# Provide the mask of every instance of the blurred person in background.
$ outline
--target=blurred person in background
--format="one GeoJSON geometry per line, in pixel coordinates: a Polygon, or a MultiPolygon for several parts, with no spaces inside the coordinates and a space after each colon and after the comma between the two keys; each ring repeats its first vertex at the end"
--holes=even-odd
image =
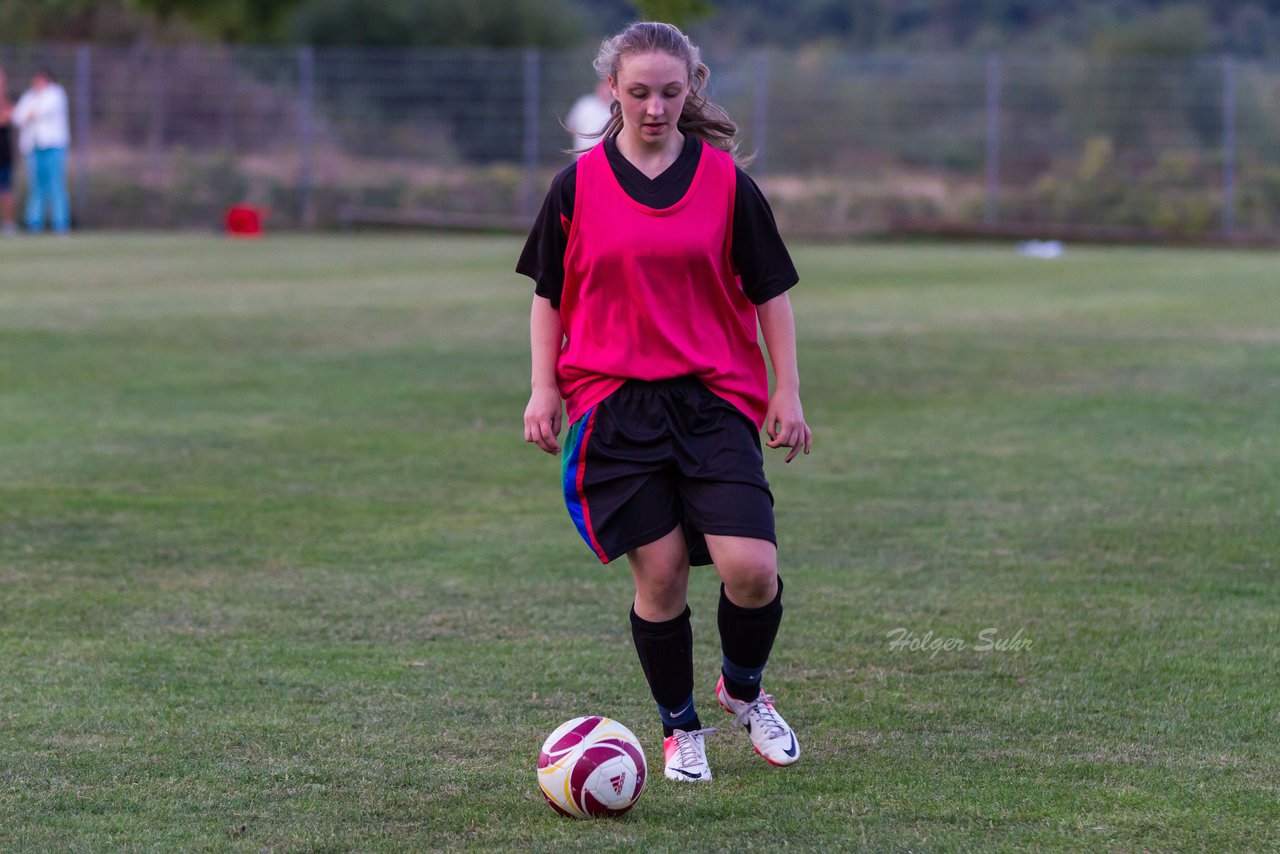
{"type": "Polygon", "coordinates": [[[14,105],[9,101],[7,81],[4,70],[0,67],[0,233],[11,235],[16,232],[12,189],[13,169],[12,114],[14,105]]]}
{"type": "Polygon", "coordinates": [[[614,99],[607,80],[600,80],[592,92],[584,95],[575,102],[565,122],[565,126],[573,136],[572,151],[579,157],[599,141],[601,132],[610,118],[614,99]]]}
{"type": "Polygon", "coordinates": [[[20,129],[20,147],[26,159],[28,194],[24,222],[30,232],[42,231],[46,217],[54,233],[66,233],[69,228],[69,202],[66,177],[66,161],[70,138],[67,94],[47,69],[41,69],[33,75],[31,87],[21,97],[13,109],[13,120],[20,129]]]}

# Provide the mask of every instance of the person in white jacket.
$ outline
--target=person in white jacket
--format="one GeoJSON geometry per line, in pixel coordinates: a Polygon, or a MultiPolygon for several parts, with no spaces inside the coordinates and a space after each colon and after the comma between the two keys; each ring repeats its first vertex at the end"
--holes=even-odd
{"type": "Polygon", "coordinates": [[[593,91],[582,96],[576,101],[564,123],[565,128],[573,135],[573,151],[576,156],[580,156],[599,142],[602,130],[611,117],[614,98],[606,80],[599,82],[593,91]]]}
{"type": "Polygon", "coordinates": [[[13,120],[19,129],[19,146],[26,160],[28,191],[25,220],[29,232],[40,232],[44,227],[46,218],[55,233],[67,233],[70,223],[69,202],[66,175],[66,162],[70,139],[67,94],[47,70],[41,69],[33,75],[31,88],[20,97],[13,110],[13,120]]]}

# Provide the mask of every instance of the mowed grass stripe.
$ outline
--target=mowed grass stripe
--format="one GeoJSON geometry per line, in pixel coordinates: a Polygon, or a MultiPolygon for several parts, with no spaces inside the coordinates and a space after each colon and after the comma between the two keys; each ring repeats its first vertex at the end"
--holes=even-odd
{"type": "MultiPolygon", "coordinates": [[[[488,237],[279,237],[244,243],[201,236],[95,235],[0,245],[0,848],[80,850],[771,849],[903,850],[1258,850],[1280,846],[1276,555],[1280,553],[1280,308],[1275,253],[1072,247],[1058,262],[1020,258],[1007,246],[796,247],[803,390],[816,453],[787,467],[772,458],[788,609],[767,682],[804,741],[805,760],[785,772],[767,767],[726,724],[710,744],[715,784],[680,788],[655,777],[638,808],[617,823],[568,823],[543,806],[532,774],[537,745],[564,718],[599,711],[628,723],[656,762],[661,745],[625,621],[631,586],[625,566],[598,567],[572,530],[557,495],[557,464],[519,439],[526,392],[528,283],[511,273],[520,240],[488,237]],[[921,638],[962,640],[967,648],[893,649],[894,628],[921,638]],[[979,651],[981,632],[1030,648],[979,651]]],[[[713,573],[697,571],[692,586],[700,706],[706,721],[724,725],[711,693],[718,661],[713,573]]]]}

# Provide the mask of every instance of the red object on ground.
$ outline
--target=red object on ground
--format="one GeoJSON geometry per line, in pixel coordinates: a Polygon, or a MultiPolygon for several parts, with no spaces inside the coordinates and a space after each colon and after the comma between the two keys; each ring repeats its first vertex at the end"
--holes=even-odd
{"type": "Polygon", "coordinates": [[[264,235],[263,224],[266,212],[263,208],[245,204],[230,206],[225,213],[225,230],[229,236],[241,238],[258,238],[264,235]]]}

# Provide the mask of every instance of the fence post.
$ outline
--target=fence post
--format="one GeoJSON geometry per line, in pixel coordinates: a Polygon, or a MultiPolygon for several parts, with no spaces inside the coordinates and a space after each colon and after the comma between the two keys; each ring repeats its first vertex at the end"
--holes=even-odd
{"type": "Polygon", "coordinates": [[[299,224],[305,228],[314,227],[315,219],[312,198],[313,138],[314,134],[312,116],[314,89],[314,49],[308,45],[299,46],[297,55],[299,82],[298,109],[299,157],[298,186],[298,210],[299,224]]]}
{"type": "Polygon", "coordinates": [[[540,51],[536,48],[528,48],[524,51],[523,88],[523,176],[520,211],[530,217],[536,216],[537,202],[537,174],[539,147],[538,140],[540,85],[540,51]]]}
{"type": "Polygon", "coordinates": [[[986,145],[985,160],[986,194],[985,221],[987,225],[992,226],[998,223],[999,187],[999,128],[1000,108],[1001,62],[997,54],[992,53],[987,55],[985,71],[986,105],[986,145]]]}
{"type": "Polygon", "coordinates": [[[233,155],[236,149],[235,142],[235,131],[237,103],[236,90],[239,75],[232,47],[224,45],[217,49],[210,48],[206,59],[207,67],[215,67],[215,57],[221,60],[221,79],[223,84],[221,88],[222,102],[222,145],[229,158],[233,155]]]}
{"type": "Polygon", "coordinates": [[[73,210],[77,215],[73,219],[83,219],[87,210],[88,198],[89,162],[91,115],[91,46],[82,43],[76,50],[75,119],[75,176],[73,210]]]}
{"type": "Polygon", "coordinates": [[[1221,228],[1224,237],[1231,237],[1235,229],[1235,216],[1237,180],[1236,174],[1237,76],[1237,65],[1234,57],[1229,55],[1223,58],[1223,154],[1222,181],[1222,207],[1221,228]]]}
{"type": "Polygon", "coordinates": [[[156,172],[160,171],[166,119],[166,85],[167,71],[165,59],[166,55],[163,49],[153,44],[149,44],[145,47],[147,59],[146,70],[151,79],[150,123],[148,133],[148,151],[151,169],[156,172]]]}
{"type": "Polygon", "coordinates": [[[768,51],[761,49],[756,55],[753,95],[753,134],[755,145],[755,160],[752,167],[758,178],[766,173],[767,163],[766,159],[769,112],[768,108],[770,67],[768,51]]]}

